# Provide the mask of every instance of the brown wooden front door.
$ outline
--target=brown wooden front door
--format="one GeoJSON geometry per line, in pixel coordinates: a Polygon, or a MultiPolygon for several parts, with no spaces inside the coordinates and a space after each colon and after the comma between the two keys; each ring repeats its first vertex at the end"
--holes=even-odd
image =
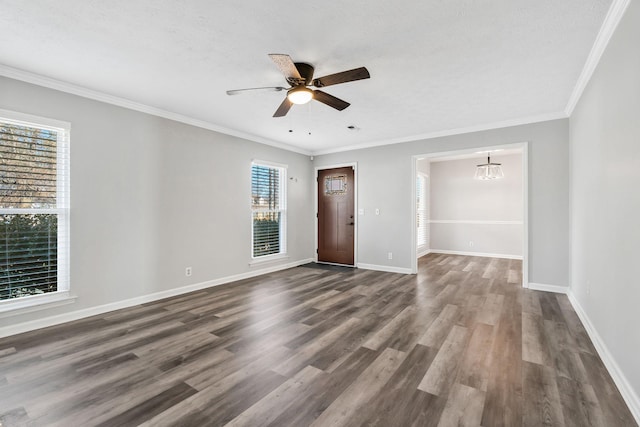
{"type": "Polygon", "coordinates": [[[351,166],[332,169],[318,170],[318,261],[349,265],[354,265],[354,236],[355,228],[354,205],[354,170],[351,166]]]}

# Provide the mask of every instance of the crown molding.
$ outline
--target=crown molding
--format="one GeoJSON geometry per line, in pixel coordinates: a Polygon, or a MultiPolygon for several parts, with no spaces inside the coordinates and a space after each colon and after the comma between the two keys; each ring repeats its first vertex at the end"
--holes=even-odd
{"type": "Polygon", "coordinates": [[[581,96],[593,74],[612,36],[620,22],[631,0],[613,0],[590,52],[565,109],[565,115],[571,116],[581,96]]]}
{"type": "Polygon", "coordinates": [[[0,64],[0,76],[6,77],[90,99],[125,108],[205,129],[278,148],[310,156],[312,153],[301,148],[278,142],[252,134],[220,126],[213,123],[193,118],[169,111],[133,101],[62,81],[0,64]]]}
{"type": "Polygon", "coordinates": [[[431,139],[441,137],[472,133],[529,124],[568,118],[564,111],[550,113],[490,123],[466,127],[433,132],[385,140],[380,140],[367,143],[346,146],[314,151],[312,154],[314,156],[369,148],[388,145],[431,139]]]}
{"type": "Polygon", "coordinates": [[[255,135],[220,126],[213,123],[193,118],[176,113],[76,85],[33,73],[0,64],[0,76],[6,77],[94,100],[160,117],[209,130],[309,156],[314,156],[376,147],[470,133],[567,118],[569,116],[564,112],[557,112],[478,125],[395,138],[339,147],[317,150],[308,150],[275,141],[255,135]]]}

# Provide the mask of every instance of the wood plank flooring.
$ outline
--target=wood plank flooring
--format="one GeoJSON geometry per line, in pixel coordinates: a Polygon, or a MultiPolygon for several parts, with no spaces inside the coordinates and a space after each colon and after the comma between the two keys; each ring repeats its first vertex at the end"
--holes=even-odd
{"type": "Polygon", "coordinates": [[[340,268],[299,267],[0,340],[0,426],[11,426],[485,426],[635,426],[633,419],[565,295],[524,290],[521,286],[521,261],[431,254],[420,259],[418,276],[340,268]]]}

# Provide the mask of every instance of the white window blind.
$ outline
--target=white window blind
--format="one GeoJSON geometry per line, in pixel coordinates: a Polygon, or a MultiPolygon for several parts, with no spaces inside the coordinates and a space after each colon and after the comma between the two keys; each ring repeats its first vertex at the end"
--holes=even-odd
{"type": "Polygon", "coordinates": [[[417,222],[417,246],[422,247],[426,246],[428,242],[428,218],[427,220],[428,212],[427,187],[426,176],[419,173],[416,180],[416,206],[417,210],[416,214],[417,222]]]}
{"type": "Polygon", "coordinates": [[[286,168],[253,161],[251,169],[251,197],[252,219],[252,257],[257,258],[271,255],[282,254],[286,252],[285,226],[286,222],[286,205],[285,201],[286,193],[285,187],[286,181],[286,168]]]}
{"type": "Polygon", "coordinates": [[[0,301],[54,292],[68,289],[68,128],[36,124],[3,117],[6,113],[0,114],[0,301]]]}

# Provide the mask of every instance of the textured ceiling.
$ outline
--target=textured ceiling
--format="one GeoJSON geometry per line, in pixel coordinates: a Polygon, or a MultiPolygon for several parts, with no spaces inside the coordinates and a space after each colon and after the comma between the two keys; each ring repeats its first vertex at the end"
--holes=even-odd
{"type": "Polygon", "coordinates": [[[0,0],[0,63],[12,67],[193,118],[259,140],[269,140],[317,153],[372,143],[407,139],[435,133],[563,113],[612,0],[451,0],[342,1],[325,3],[289,1],[121,0],[0,0]],[[329,87],[324,90],[353,104],[341,113],[317,102],[294,107],[285,118],[271,118],[284,96],[283,92],[250,93],[227,97],[226,89],[287,85],[269,57],[268,53],[287,53],[297,62],[308,62],[316,66],[316,77],[366,65],[372,79],[329,87]]]}

